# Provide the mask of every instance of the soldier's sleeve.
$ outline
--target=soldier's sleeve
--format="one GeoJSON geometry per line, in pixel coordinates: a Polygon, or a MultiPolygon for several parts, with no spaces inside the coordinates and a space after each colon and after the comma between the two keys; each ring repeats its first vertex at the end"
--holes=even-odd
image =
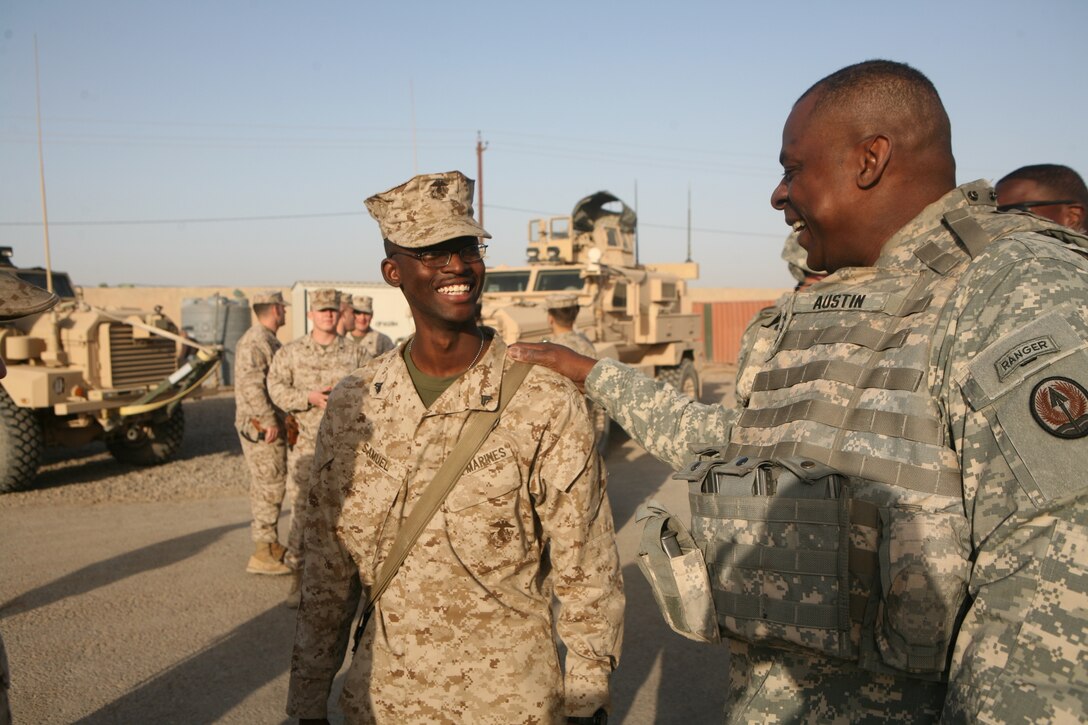
{"type": "Polygon", "coordinates": [[[1088,295],[1088,272],[1068,259],[1021,259],[973,286],[974,298],[949,334],[954,346],[949,404],[954,446],[960,452],[966,509],[976,554],[970,582],[971,600],[956,641],[944,718],[949,721],[1019,723],[1081,721],[1088,710],[1088,509],[1088,295]]]}
{"type": "Polygon", "coordinates": [[[273,402],[282,410],[289,413],[309,410],[308,390],[300,390],[294,386],[293,365],[292,357],[294,348],[285,345],[273,357],[268,376],[268,391],[273,402]]]}
{"type": "Polygon", "coordinates": [[[612,514],[605,491],[605,470],[594,444],[594,434],[583,400],[572,385],[564,384],[561,400],[555,402],[530,482],[536,498],[536,509],[549,547],[555,594],[560,604],[556,630],[569,651],[565,663],[565,704],[567,716],[590,716],[599,708],[609,706],[609,679],[619,659],[623,627],[624,596],[612,514]]]}
{"type": "Polygon", "coordinates": [[[307,508],[307,525],[304,532],[301,602],[297,615],[288,694],[287,715],[301,718],[324,718],[333,681],[344,660],[361,591],[355,563],[336,533],[343,504],[342,494],[350,482],[341,479],[350,475],[350,467],[335,465],[340,445],[337,435],[337,422],[352,405],[334,390],[319,429],[314,459],[313,481],[307,508]]]}
{"type": "Polygon", "coordinates": [[[258,419],[263,427],[274,427],[277,423],[276,412],[268,391],[267,378],[274,353],[268,345],[251,343],[236,351],[236,377],[235,394],[239,405],[258,419]]]}
{"type": "Polygon", "coordinates": [[[585,383],[587,397],[604,407],[612,418],[624,428],[632,438],[653,455],[677,470],[682,468],[692,459],[692,446],[724,445],[737,412],[719,405],[706,405],[691,400],[666,383],[655,381],[631,368],[611,359],[601,359],[593,368],[585,383]]]}

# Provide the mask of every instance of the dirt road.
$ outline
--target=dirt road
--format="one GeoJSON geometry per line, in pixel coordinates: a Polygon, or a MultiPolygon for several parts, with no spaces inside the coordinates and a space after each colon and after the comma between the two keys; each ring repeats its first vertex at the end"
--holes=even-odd
{"type": "MultiPolygon", "coordinates": [[[[288,585],[286,578],[246,576],[243,567],[250,551],[245,470],[231,426],[233,400],[224,396],[185,404],[189,432],[179,460],[157,469],[133,470],[112,462],[103,449],[92,447],[48,465],[39,490],[0,497],[0,545],[4,569],[0,582],[0,629],[12,667],[12,706],[15,723],[198,723],[202,722],[283,723],[294,613],[281,604],[288,585]]],[[[613,723],[704,723],[720,721],[728,658],[724,649],[698,645],[669,632],[634,561],[637,545],[635,509],[645,498],[656,497],[672,511],[687,512],[686,495],[664,467],[627,440],[609,452],[610,489],[627,589],[626,636],[621,664],[613,679],[613,723]]],[[[704,400],[719,400],[729,393],[730,370],[721,369],[706,374],[704,400]]]]}

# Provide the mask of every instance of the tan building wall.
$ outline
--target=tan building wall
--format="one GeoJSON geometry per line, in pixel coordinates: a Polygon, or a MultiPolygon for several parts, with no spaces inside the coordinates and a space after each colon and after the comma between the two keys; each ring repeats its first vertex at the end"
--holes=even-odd
{"type": "MultiPolygon", "coordinates": [[[[208,286],[206,287],[92,287],[83,289],[83,298],[91,305],[108,309],[125,307],[150,310],[160,305],[164,313],[180,327],[182,323],[182,301],[189,299],[206,299],[217,294],[228,299],[236,299],[235,290],[240,291],[244,297],[248,299],[258,292],[269,291],[279,291],[290,301],[291,287],[218,287],[208,286]]],[[[282,342],[289,342],[292,338],[293,308],[288,306],[286,325],[277,333],[282,342]]]]}

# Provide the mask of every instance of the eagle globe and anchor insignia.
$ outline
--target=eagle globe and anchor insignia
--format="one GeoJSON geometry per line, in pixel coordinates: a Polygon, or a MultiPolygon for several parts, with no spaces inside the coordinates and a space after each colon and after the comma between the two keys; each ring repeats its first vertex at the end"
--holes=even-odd
{"type": "Polygon", "coordinates": [[[1037,384],[1032,391],[1030,398],[1030,406],[1032,414],[1038,424],[1048,433],[1057,437],[1068,439],[1082,438],[1088,435],[1088,390],[1076,381],[1063,377],[1050,377],[1037,384]]]}

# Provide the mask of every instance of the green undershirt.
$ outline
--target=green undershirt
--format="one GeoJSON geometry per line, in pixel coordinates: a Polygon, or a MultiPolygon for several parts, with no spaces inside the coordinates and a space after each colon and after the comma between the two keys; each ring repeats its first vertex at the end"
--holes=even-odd
{"type": "Polygon", "coordinates": [[[441,394],[460,377],[463,373],[447,377],[437,377],[429,375],[419,370],[412,359],[410,352],[406,351],[403,356],[411,379],[424,405],[428,409],[441,394]]]}

